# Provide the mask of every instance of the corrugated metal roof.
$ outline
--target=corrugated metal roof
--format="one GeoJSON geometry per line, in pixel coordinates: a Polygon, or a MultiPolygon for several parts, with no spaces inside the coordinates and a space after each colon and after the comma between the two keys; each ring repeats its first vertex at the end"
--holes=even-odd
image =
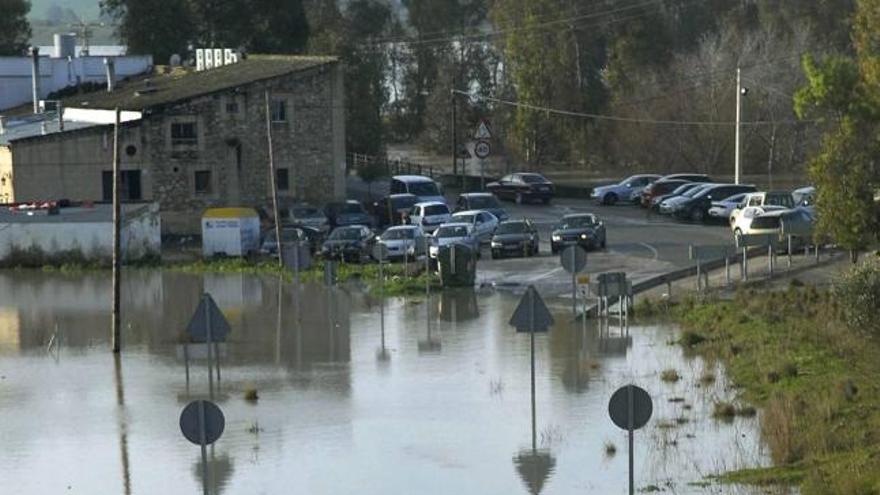
{"type": "MultiPolygon", "coordinates": [[[[56,114],[37,114],[23,117],[9,118],[4,125],[4,131],[0,136],[0,145],[5,146],[16,140],[26,138],[42,135],[52,134],[60,132],[60,127],[56,114]]],[[[97,123],[91,122],[64,120],[64,130],[68,131],[103,125],[97,123]]]]}

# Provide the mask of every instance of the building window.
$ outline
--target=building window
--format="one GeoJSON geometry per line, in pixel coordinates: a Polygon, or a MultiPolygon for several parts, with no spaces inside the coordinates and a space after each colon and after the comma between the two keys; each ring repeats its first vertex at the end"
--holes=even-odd
{"type": "Polygon", "coordinates": [[[194,192],[197,194],[211,194],[211,171],[205,170],[201,171],[195,171],[194,176],[194,192]]]}
{"type": "Polygon", "coordinates": [[[228,114],[238,114],[239,112],[239,105],[237,101],[227,101],[225,107],[227,115],[228,114]]]}
{"type": "Polygon", "coordinates": [[[179,122],[171,124],[171,138],[173,146],[188,145],[195,145],[198,141],[196,122],[179,122]]]}
{"type": "Polygon", "coordinates": [[[280,123],[287,122],[287,104],[286,100],[282,99],[273,99],[271,102],[271,121],[276,123],[280,123]]]}
{"type": "Polygon", "coordinates": [[[277,168],[276,171],[276,186],[279,191],[289,191],[289,173],[287,168],[277,168]]]}

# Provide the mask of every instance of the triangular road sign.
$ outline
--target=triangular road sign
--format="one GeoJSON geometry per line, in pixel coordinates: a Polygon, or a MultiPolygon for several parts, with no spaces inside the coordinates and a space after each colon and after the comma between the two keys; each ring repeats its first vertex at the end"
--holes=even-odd
{"type": "Polygon", "coordinates": [[[486,121],[482,120],[480,123],[474,136],[476,140],[488,140],[492,138],[492,134],[486,121]]]}
{"type": "Polygon", "coordinates": [[[211,342],[223,342],[230,331],[230,326],[227,320],[214,301],[210,294],[205,293],[202,298],[187,327],[187,332],[190,336],[193,342],[207,342],[207,335],[208,323],[210,320],[211,342]]]}
{"type": "Polygon", "coordinates": [[[554,320],[547,307],[535,287],[530,285],[513,314],[510,320],[509,324],[515,327],[518,332],[546,332],[550,326],[554,325],[554,320]]]}

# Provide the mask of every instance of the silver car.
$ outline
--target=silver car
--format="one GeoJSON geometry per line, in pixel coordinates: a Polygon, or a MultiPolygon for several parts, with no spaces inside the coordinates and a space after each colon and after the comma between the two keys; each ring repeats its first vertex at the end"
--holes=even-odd
{"type": "Polygon", "coordinates": [[[414,259],[424,254],[427,237],[419,226],[411,225],[404,225],[388,228],[379,238],[378,243],[386,248],[386,255],[389,260],[405,259],[414,259]]]}
{"type": "Polygon", "coordinates": [[[462,244],[472,249],[479,258],[480,248],[480,242],[472,225],[468,223],[447,223],[439,226],[433,234],[433,239],[429,248],[429,254],[432,260],[436,260],[440,249],[440,247],[455,244],[462,244]]]}

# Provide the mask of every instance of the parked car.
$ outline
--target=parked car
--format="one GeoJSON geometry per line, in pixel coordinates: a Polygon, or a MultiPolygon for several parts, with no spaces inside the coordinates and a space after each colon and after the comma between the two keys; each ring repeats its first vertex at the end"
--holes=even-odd
{"type": "Polygon", "coordinates": [[[287,208],[288,215],[284,223],[313,227],[326,232],[329,230],[329,222],[327,216],[318,207],[303,203],[295,204],[287,208]]]}
{"type": "Polygon", "coordinates": [[[474,193],[463,193],[459,195],[456,205],[455,211],[480,210],[484,210],[489,212],[502,221],[508,219],[508,213],[506,212],[496,196],[491,193],[478,192],[474,193]]]}
{"type": "Polygon", "coordinates": [[[329,259],[339,259],[345,262],[354,262],[359,263],[370,258],[375,238],[373,233],[369,227],[362,225],[355,226],[344,226],[335,228],[324,242],[321,251],[322,256],[329,259]]]}
{"type": "Polygon", "coordinates": [[[462,244],[472,249],[478,258],[480,255],[480,244],[472,225],[467,223],[445,223],[437,228],[433,235],[433,239],[429,248],[429,255],[432,260],[436,260],[439,252],[440,247],[456,244],[462,244]]]}
{"type": "Polygon", "coordinates": [[[416,175],[400,175],[391,177],[390,194],[411,194],[417,197],[420,202],[440,202],[445,204],[446,200],[442,188],[439,184],[429,177],[416,175]]]}
{"type": "Polygon", "coordinates": [[[427,238],[420,226],[410,225],[399,225],[387,229],[379,238],[377,242],[386,248],[386,255],[389,260],[406,259],[414,259],[421,255],[425,255],[426,243],[427,238]]]}
{"type": "Polygon", "coordinates": [[[784,191],[773,191],[771,192],[756,192],[747,194],[739,204],[732,211],[729,218],[730,224],[733,230],[736,230],[737,226],[742,230],[745,225],[756,215],[772,209],[790,209],[795,207],[795,203],[792,194],[784,191]]]}
{"type": "Polygon", "coordinates": [[[376,219],[378,227],[398,225],[403,225],[408,223],[414,205],[419,202],[418,197],[412,194],[405,193],[399,194],[392,194],[381,199],[373,204],[373,213],[376,219]]]}
{"type": "Polygon", "coordinates": [[[486,189],[501,199],[513,200],[519,204],[529,201],[540,201],[546,204],[550,202],[554,194],[554,187],[551,181],[539,174],[533,173],[515,173],[503,177],[495,182],[491,182],[486,185],[486,189]]]}
{"type": "Polygon", "coordinates": [[[539,234],[532,222],[524,219],[525,220],[509,220],[500,223],[490,241],[491,253],[492,259],[498,259],[507,256],[532,256],[539,253],[539,245],[540,241],[539,234]]]}
{"type": "Polygon", "coordinates": [[[374,227],[374,220],[364,208],[362,204],[355,200],[349,200],[342,202],[332,202],[327,204],[323,210],[332,228],[351,225],[365,225],[370,227],[374,227]]]}
{"type": "Polygon", "coordinates": [[[695,222],[704,222],[708,217],[708,211],[711,207],[714,200],[728,197],[733,194],[754,192],[758,189],[753,185],[731,184],[716,184],[707,187],[685,200],[678,203],[673,210],[673,215],[680,219],[689,220],[695,222]]]}
{"type": "Polygon", "coordinates": [[[811,206],[815,203],[816,189],[814,186],[808,186],[799,188],[792,191],[792,195],[794,202],[796,206],[811,206]]]}
{"type": "Polygon", "coordinates": [[[551,234],[551,252],[555,254],[567,246],[578,245],[588,250],[606,247],[606,231],[604,223],[595,214],[582,213],[565,215],[560,223],[553,230],[551,234]]]}
{"type": "MultiPolygon", "coordinates": [[[[291,245],[297,241],[304,242],[308,242],[307,236],[300,228],[285,226],[281,230],[281,237],[283,245],[291,245]]],[[[273,228],[264,233],[260,249],[260,254],[268,255],[277,254],[278,250],[278,243],[275,229],[273,228]]]]}
{"type": "Polygon", "coordinates": [[[713,201],[708,213],[709,219],[719,221],[727,222],[733,209],[744,199],[747,193],[739,193],[718,201],[713,201]]]}
{"type": "Polygon", "coordinates": [[[677,209],[679,204],[687,200],[700,192],[713,185],[709,183],[704,183],[696,186],[677,196],[674,196],[661,201],[658,207],[658,213],[666,215],[672,215],[675,209],[677,209]]]}
{"type": "Polygon", "coordinates": [[[680,196],[692,189],[704,185],[704,183],[696,183],[688,182],[679,186],[669,193],[658,196],[654,196],[651,200],[650,208],[654,211],[659,211],[660,205],[663,201],[680,196]]]}
{"type": "Polygon", "coordinates": [[[684,180],[688,182],[692,182],[707,183],[713,182],[710,176],[705,174],[695,173],[676,173],[674,174],[670,174],[662,177],[657,181],[678,180],[684,180]]]}
{"type": "Polygon", "coordinates": [[[661,177],[659,175],[649,174],[640,174],[631,176],[616,184],[597,187],[592,190],[591,194],[591,198],[598,203],[608,205],[614,205],[620,201],[633,202],[634,195],[638,195],[647,186],[661,177]]]}
{"type": "Polygon", "coordinates": [[[457,212],[452,215],[451,222],[470,223],[474,228],[475,233],[481,242],[485,243],[489,242],[499,222],[498,218],[488,211],[476,210],[471,210],[467,211],[457,212]]]}
{"type": "Polygon", "coordinates": [[[445,203],[433,201],[434,202],[421,202],[414,205],[410,218],[411,224],[421,226],[424,232],[431,233],[440,225],[447,222],[451,219],[451,213],[448,206],[445,203]]]}
{"type": "Polygon", "coordinates": [[[787,209],[772,205],[768,205],[766,210],[751,217],[749,222],[741,228],[734,231],[734,238],[739,246],[739,238],[743,235],[770,235],[777,241],[779,249],[783,251],[787,250],[788,242],[786,231],[797,233],[792,235],[792,249],[795,250],[809,244],[812,237],[812,232],[816,219],[805,209],[787,209]]]}
{"type": "Polygon", "coordinates": [[[650,184],[643,189],[640,194],[640,205],[646,208],[650,208],[652,204],[652,199],[656,197],[668,194],[680,186],[689,182],[688,181],[677,179],[671,180],[659,180],[650,184]]]}

